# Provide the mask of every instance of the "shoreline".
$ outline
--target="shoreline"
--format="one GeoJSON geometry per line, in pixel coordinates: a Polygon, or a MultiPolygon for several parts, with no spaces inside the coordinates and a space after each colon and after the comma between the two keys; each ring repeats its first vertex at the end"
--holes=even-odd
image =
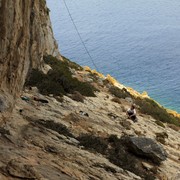
{"type": "MultiPolygon", "coordinates": [[[[144,90],[148,93],[148,94],[151,99],[152,99],[162,106],[166,109],[168,109],[174,111],[176,111],[179,115],[180,113],[180,108],[178,111],[178,105],[171,105],[173,104],[168,105],[168,99],[164,100],[164,98],[162,97],[159,98],[159,96],[155,94],[154,94],[151,96],[149,92],[149,91],[144,90]]],[[[138,90],[138,88],[135,88],[137,89],[131,88],[133,89],[141,94],[141,93],[145,92],[143,90],[138,90]]],[[[129,87],[130,86],[125,85],[127,87],[129,87]]],[[[118,79],[117,81],[119,81],[118,79]]],[[[131,85],[130,88],[131,87],[132,87],[131,85]]],[[[140,89],[142,87],[139,88],[140,89]]]]}
{"type": "Polygon", "coordinates": [[[147,91],[144,91],[141,93],[137,91],[131,87],[126,86],[122,84],[117,80],[115,78],[108,74],[105,76],[104,74],[100,73],[95,70],[93,70],[89,67],[87,66],[85,66],[83,67],[85,71],[88,71],[99,76],[100,77],[107,80],[113,84],[111,85],[113,85],[121,89],[125,88],[133,97],[138,97],[142,99],[147,98],[154,101],[155,102],[161,107],[162,107],[171,115],[172,115],[177,118],[180,118],[180,113],[175,110],[174,110],[170,108],[168,108],[164,106],[160,103],[154,99],[150,97],[147,91]]]}

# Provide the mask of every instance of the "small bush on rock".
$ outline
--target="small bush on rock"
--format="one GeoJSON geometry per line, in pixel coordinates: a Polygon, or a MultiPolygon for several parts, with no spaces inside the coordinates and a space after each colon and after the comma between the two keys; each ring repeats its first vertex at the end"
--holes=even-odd
{"type": "Polygon", "coordinates": [[[83,68],[79,65],[76,63],[71,61],[67,58],[63,56],[61,56],[64,61],[65,64],[71,68],[77,70],[83,70],[83,68]]]}
{"type": "Polygon", "coordinates": [[[161,121],[157,120],[156,119],[155,123],[160,126],[164,128],[165,128],[165,126],[161,121]]]}
{"type": "Polygon", "coordinates": [[[165,142],[165,139],[168,138],[168,134],[165,132],[161,132],[163,133],[156,133],[156,140],[162,144],[165,144],[166,140],[165,142]]]}
{"type": "Polygon", "coordinates": [[[48,129],[50,129],[59,133],[59,134],[63,134],[65,136],[74,137],[65,125],[58,123],[55,122],[51,120],[40,120],[42,119],[38,120],[35,122],[37,125],[40,125],[48,129]]]}
{"type": "Polygon", "coordinates": [[[143,179],[147,179],[147,177],[148,177],[153,180],[155,179],[154,174],[151,172],[149,171],[148,173],[143,167],[141,161],[141,159],[140,159],[128,150],[125,144],[123,137],[119,139],[116,135],[111,135],[108,140],[111,144],[111,148],[109,150],[107,155],[110,162],[124,169],[134,173],[139,176],[143,178],[143,179]]]}
{"type": "Polygon", "coordinates": [[[108,142],[102,138],[100,137],[93,136],[93,135],[84,134],[78,137],[79,142],[80,140],[80,145],[84,146],[87,150],[88,149],[92,151],[95,151],[102,154],[106,154],[105,153],[108,147],[108,142]]]}
{"type": "Polygon", "coordinates": [[[150,171],[148,172],[143,168],[142,163],[142,159],[138,157],[130,152],[128,150],[122,138],[120,139],[115,135],[110,135],[110,136],[106,138],[93,136],[93,135],[84,134],[78,137],[80,144],[80,145],[84,146],[86,150],[94,151],[100,153],[106,157],[112,163],[124,169],[134,173],[144,179],[154,180],[155,178],[154,173],[150,171]]]}
{"type": "Polygon", "coordinates": [[[78,102],[82,102],[83,103],[85,98],[83,97],[85,96],[81,95],[78,91],[76,91],[70,96],[71,98],[72,99],[78,102]]]}
{"type": "Polygon", "coordinates": [[[131,97],[130,93],[125,89],[126,88],[121,89],[117,87],[113,86],[109,89],[110,93],[119,98],[121,98],[125,99],[127,97],[131,97]]]}

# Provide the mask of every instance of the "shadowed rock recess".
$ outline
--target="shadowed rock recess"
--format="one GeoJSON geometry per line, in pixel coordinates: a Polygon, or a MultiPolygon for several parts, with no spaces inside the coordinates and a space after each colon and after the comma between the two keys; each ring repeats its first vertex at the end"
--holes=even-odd
{"type": "Polygon", "coordinates": [[[59,54],[56,43],[53,37],[49,16],[49,11],[44,0],[0,0],[0,74],[0,180],[34,179],[37,180],[142,180],[152,180],[156,179],[163,180],[180,180],[180,118],[171,115],[161,106],[147,96],[143,97],[137,92],[122,85],[109,75],[106,77],[98,72],[87,67],[82,67],[59,54]],[[138,121],[134,122],[127,118],[126,110],[135,102],[138,116],[138,121]]]}

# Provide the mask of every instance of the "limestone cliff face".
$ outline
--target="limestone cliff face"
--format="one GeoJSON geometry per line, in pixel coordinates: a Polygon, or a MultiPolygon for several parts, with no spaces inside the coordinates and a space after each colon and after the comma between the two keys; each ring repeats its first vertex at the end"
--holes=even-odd
{"type": "Polygon", "coordinates": [[[0,13],[1,11],[0,20],[0,84],[0,112],[4,111],[8,107],[12,107],[14,97],[16,97],[22,89],[26,76],[28,72],[29,68],[34,67],[42,68],[43,64],[42,62],[42,58],[44,54],[50,54],[54,56],[60,57],[56,42],[55,42],[52,31],[51,26],[49,15],[49,11],[46,5],[46,0],[0,0],[0,13]]]}

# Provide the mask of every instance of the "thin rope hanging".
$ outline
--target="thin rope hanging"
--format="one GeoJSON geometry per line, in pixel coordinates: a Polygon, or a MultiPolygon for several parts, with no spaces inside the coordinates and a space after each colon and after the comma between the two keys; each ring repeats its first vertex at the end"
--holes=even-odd
{"type": "Polygon", "coordinates": [[[91,55],[84,42],[79,32],[77,27],[71,14],[69,9],[65,0],[63,0],[63,1],[68,12],[70,18],[73,24],[80,39],[82,44],[83,44],[83,46],[85,50],[93,64],[97,71],[99,71],[98,68],[95,63],[91,55]]]}

